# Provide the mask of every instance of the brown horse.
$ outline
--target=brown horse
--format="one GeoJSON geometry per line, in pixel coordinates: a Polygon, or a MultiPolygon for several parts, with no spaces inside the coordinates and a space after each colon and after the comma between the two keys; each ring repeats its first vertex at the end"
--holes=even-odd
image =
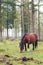
{"type": "Polygon", "coordinates": [[[25,52],[27,50],[26,45],[26,43],[28,43],[28,47],[29,49],[29,44],[32,44],[33,46],[33,50],[36,48],[38,43],[37,44],[38,40],[37,34],[33,33],[28,34],[27,32],[22,38],[20,44],[20,52],[22,52],[25,46],[25,52]]]}

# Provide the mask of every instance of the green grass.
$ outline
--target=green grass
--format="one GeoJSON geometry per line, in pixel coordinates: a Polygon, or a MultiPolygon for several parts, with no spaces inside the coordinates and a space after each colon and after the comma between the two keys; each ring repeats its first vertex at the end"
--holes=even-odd
{"type": "Polygon", "coordinates": [[[33,52],[32,47],[32,45],[30,45],[30,51],[29,52],[27,51],[23,51],[23,53],[20,53],[19,48],[19,44],[20,40],[17,39],[13,41],[7,40],[3,40],[3,42],[0,42],[0,56],[2,56],[6,54],[12,57],[8,58],[6,58],[6,62],[4,62],[4,63],[0,62],[0,65],[8,65],[6,63],[8,61],[14,65],[43,65],[43,63],[39,64],[35,63],[32,61],[22,62],[21,60],[19,61],[12,60],[15,58],[13,57],[21,58],[25,56],[25,57],[30,58],[31,58],[31,57],[40,61],[43,61],[43,42],[39,42],[38,45],[37,50],[36,48],[33,52]]]}

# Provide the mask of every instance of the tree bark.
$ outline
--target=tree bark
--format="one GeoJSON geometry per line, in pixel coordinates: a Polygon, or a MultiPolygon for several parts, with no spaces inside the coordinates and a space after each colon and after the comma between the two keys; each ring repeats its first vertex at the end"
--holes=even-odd
{"type": "Polygon", "coordinates": [[[29,13],[30,15],[29,10],[29,3],[28,5],[28,33],[30,33],[30,16],[29,13]]]}
{"type": "MultiPolygon", "coordinates": [[[[24,22],[23,11],[23,6],[21,6],[21,38],[24,34],[24,22]]],[[[21,0],[21,4],[23,4],[24,0],[21,0]]]]}
{"type": "Polygon", "coordinates": [[[9,38],[8,31],[8,3],[7,6],[7,40],[9,38]]]}
{"type": "Polygon", "coordinates": [[[38,1],[38,31],[39,41],[40,39],[40,17],[39,6],[39,2],[41,1],[38,1]]]}
{"type": "Polygon", "coordinates": [[[32,0],[32,32],[34,32],[34,0],[32,0]]]}
{"type": "Polygon", "coordinates": [[[2,19],[1,12],[1,0],[0,1],[0,41],[2,41],[2,24],[1,17],[2,19]]]}

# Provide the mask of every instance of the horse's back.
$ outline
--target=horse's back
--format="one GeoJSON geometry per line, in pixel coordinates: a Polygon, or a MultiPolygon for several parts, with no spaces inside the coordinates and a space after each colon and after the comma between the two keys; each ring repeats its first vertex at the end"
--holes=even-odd
{"type": "Polygon", "coordinates": [[[29,35],[30,41],[31,43],[36,41],[36,37],[35,37],[34,33],[30,33],[29,35]]]}
{"type": "Polygon", "coordinates": [[[28,43],[32,43],[36,41],[37,39],[37,35],[34,33],[30,33],[29,35],[28,33],[25,37],[26,42],[28,43]]]}

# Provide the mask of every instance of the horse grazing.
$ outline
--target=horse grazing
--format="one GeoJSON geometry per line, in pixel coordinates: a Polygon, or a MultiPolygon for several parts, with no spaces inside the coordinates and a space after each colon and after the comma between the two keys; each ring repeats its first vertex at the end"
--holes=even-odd
{"type": "Polygon", "coordinates": [[[20,45],[20,52],[22,52],[25,46],[25,52],[27,50],[26,46],[26,42],[28,44],[28,48],[29,48],[29,44],[32,44],[33,46],[33,50],[37,47],[38,43],[37,44],[38,40],[37,34],[33,33],[28,34],[27,32],[26,35],[25,33],[21,40],[20,45]]]}

